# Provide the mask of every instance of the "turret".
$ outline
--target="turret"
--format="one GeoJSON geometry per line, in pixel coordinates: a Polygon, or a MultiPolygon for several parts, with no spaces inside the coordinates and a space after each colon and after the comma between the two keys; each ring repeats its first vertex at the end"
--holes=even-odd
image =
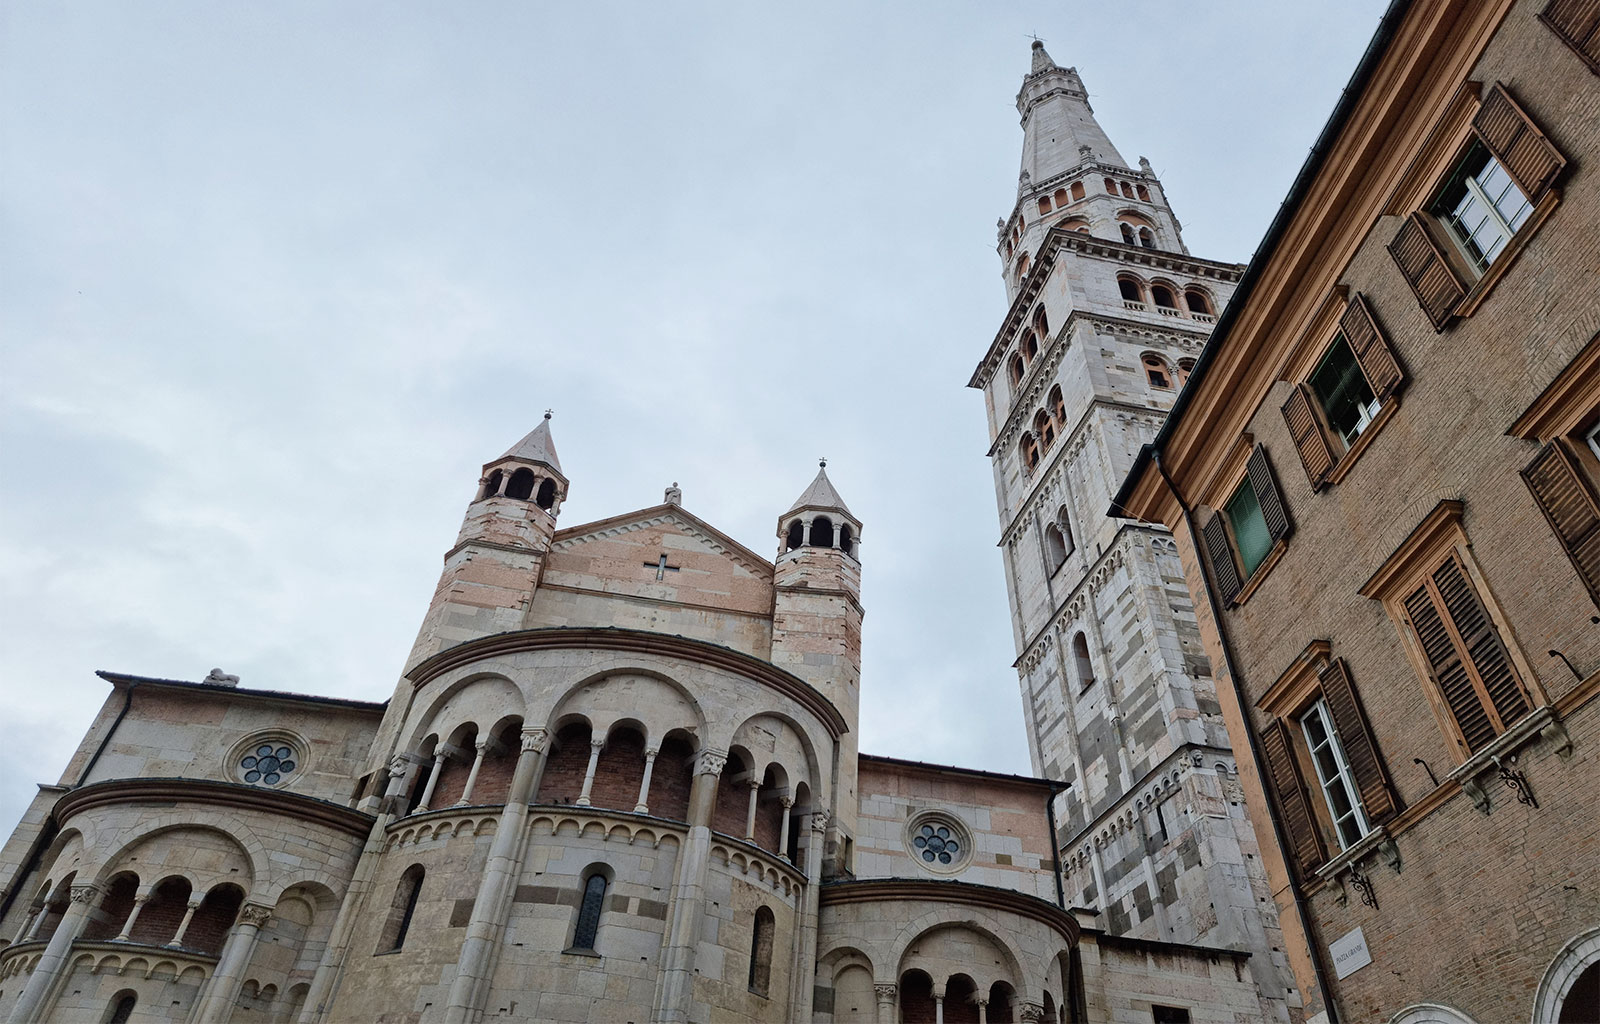
{"type": "Polygon", "coordinates": [[[833,807],[836,813],[826,839],[824,874],[835,875],[851,870],[857,806],[856,767],[862,620],[865,615],[860,602],[860,550],[862,526],[838,494],[825,472],[825,460],[815,479],[778,521],[779,553],[776,562],[771,662],[808,682],[834,704],[849,725],[841,743],[833,807]]]}

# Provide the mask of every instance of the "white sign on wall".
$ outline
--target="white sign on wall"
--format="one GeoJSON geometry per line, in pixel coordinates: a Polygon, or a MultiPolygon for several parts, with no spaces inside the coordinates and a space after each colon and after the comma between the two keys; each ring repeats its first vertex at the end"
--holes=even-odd
{"type": "Polygon", "coordinates": [[[1336,978],[1341,980],[1360,969],[1372,963],[1372,958],[1361,928],[1358,927],[1330,944],[1329,950],[1333,960],[1333,967],[1336,978]]]}

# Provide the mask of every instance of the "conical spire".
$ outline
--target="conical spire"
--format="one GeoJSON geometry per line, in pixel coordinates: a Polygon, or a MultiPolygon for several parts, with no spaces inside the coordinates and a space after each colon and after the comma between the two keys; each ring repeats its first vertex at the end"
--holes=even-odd
{"type": "Polygon", "coordinates": [[[1045,49],[1042,40],[1035,39],[1032,44],[1032,64],[1030,75],[1054,68],[1059,67],[1049,55],[1045,49]]]}
{"type": "Polygon", "coordinates": [[[829,479],[825,470],[825,460],[821,460],[821,466],[817,475],[808,487],[792,505],[790,513],[804,508],[828,510],[836,510],[855,518],[844,503],[829,479]]]}
{"type": "Polygon", "coordinates": [[[516,459],[536,463],[542,463],[561,473],[561,467],[553,443],[549,423],[552,414],[547,411],[543,419],[537,427],[501,457],[503,459],[516,459]]]}
{"type": "Polygon", "coordinates": [[[1129,167],[1096,120],[1083,83],[1075,68],[1063,68],[1056,64],[1038,40],[1032,44],[1031,65],[1017,98],[1017,109],[1022,116],[1025,135],[1021,169],[1033,183],[1042,183],[1089,160],[1118,167],[1129,167]]]}

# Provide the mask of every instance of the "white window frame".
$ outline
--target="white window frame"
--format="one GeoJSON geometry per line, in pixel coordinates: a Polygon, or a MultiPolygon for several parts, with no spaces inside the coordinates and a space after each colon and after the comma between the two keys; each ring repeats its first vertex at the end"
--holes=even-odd
{"type": "Polygon", "coordinates": [[[1346,842],[1340,819],[1329,791],[1336,783],[1345,789],[1352,811],[1355,822],[1360,834],[1357,841],[1371,831],[1354,777],[1338,737],[1331,714],[1325,699],[1320,699],[1300,717],[1300,724],[1319,782],[1325,805],[1334,824],[1334,832],[1342,850],[1348,849],[1351,843],[1346,842]],[[1320,719],[1329,749],[1337,768],[1337,775],[1331,779],[1326,776],[1321,762],[1317,756],[1320,746],[1309,731],[1308,720],[1314,716],[1320,719]]]}
{"type": "Polygon", "coordinates": [[[1474,251],[1479,248],[1457,214],[1462,204],[1445,213],[1444,217],[1460,246],[1479,272],[1484,272],[1502,254],[1512,238],[1531,213],[1532,205],[1501,162],[1490,153],[1482,170],[1465,176],[1463,181],[1468,193],[1485,211],[1497,238],[1483,251],[1486,256],[1474,251]],[[1514,193],[1520,200],[1514,215],[1520,223],[1514,226],[1495,200],[1491,199],[1479,180],[1479,174],[1496,168],[1507,180],[1507,190],[1514,193]]]}
{"type": "Polygon", "coordinates": [[[1600,422],[1598,422],[1585,433],[1584,438],[1587,445],[1596,458],[1600,458],[1600,422]]]}

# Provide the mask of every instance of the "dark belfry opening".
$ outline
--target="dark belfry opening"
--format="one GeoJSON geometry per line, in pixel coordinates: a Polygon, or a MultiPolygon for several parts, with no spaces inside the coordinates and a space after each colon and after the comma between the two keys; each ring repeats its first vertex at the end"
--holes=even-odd
{"type": "Polygon", "coordinates": [[[1147,248],[1155,248],[1155,241],[1153,233],[1148,227],[1140,228],[1139,235],[1139,241],[1141,246],[1147,248]]]}
{"type": "Polygon", "coordinates": [[[802,520],[796,519],[788,525],[785,546],[785,551],[792,551],[804,546],[804,539],[805,529],[802,520]]]}
{"type": "Polygon", "coordinates": [[[1135,244],[1135,236],[1133,228],[1124,222],[1120,227],[1121,234],[1124,242],[1128,244],[1135,244]]]}
{"type": "Polygon", "coordinates": [[[553,507],[556,497],[556,485],[554,480],[547,478],[540,483],[535,502],[541,509],[549,510],[553,507]]]}
{"type": "Polygon", "coordinates": [[[852,531],[848,524],[841,524],[839,531],[839,549],[846,554],[852,554],[853,538],[852,531]]]}
{"type": "Polygon", "coordinates": [[[503,473],[499,470],[495,470],[491,472],[486,480],[482,496],[485,498],[495,496],[499,493],[503,480],[503,473]]]}
{"type": "Polygon", "coordinates": [[[1120,294],[1124,300],[1137,302],[1142,300],[1142,296],[1138,284],[1133,280],[1126,278],[1120,278],[1118,282],[1120,294]]]}
{"type": "Polygon", "coordinates": [[[1172,309],[1176,308],[1176,302],[1173,292],[1164,285],[1153,285],[1151,289],[1152,298],[1155,305],[1159,307],[1172,309]]]}
{"type": "Polygon", "coordinates": [[[834,543],[834,530],[832,522],[826,517],[817,517],[812,523],[809,540],[809,545],[815,547],[832,547],[834,543]]]}
{"type": "Polygon", "coordinates": [[[506,487],[505,494],[508,497],[521,500],[526,500],[532,496],[535,480],[532,470],[525,468],[519,468],[512,474],[506,487]]]}

